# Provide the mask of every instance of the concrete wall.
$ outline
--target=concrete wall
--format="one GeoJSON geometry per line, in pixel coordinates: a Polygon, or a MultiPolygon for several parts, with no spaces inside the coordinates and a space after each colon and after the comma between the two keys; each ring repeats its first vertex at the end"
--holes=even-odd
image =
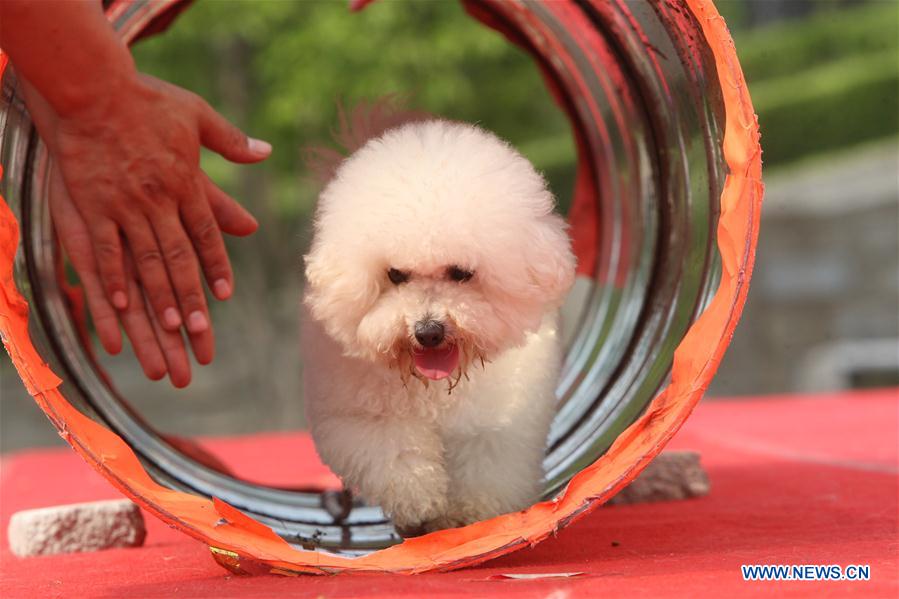
{"type": "Polygon", "coordinates": [[[891,140],[766,177],[767,188],[754,277],[744,315],[710,392],[719,395],[751,394],[818,390],[871,382],[899,384],[897,339],[899,335],[899,191],[897,142],[891,140]],[[818,369],[820,362],[829,362],[826,372],[818,369]],[[862,373],[870,367],[880,372],[862,373]]]}

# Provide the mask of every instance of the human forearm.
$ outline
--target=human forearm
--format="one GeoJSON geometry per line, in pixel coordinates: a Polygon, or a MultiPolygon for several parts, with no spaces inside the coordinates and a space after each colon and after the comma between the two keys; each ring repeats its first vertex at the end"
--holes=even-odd
{"type": "Polygon", "coordinates": [[[0,0],[0,47],[7,53],[18,72],[29,81],[59,115],[69,115],[87,109],[112,96],[112,91],[132,81],[136,76],[136,69],[127,48],[116,35],[103,14],[99,1],[90,0],[0,0]]]}

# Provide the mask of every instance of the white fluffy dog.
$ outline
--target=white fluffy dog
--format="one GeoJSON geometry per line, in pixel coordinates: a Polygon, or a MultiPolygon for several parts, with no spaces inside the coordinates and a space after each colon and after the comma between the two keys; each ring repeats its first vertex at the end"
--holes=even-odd
{"type": "Polygon", "coordinates": [[[575,262],[563,219],[553,212],[554,199],[541,175],[514,149],[491,133],[471,125],[434,119],[402,124],[368,139],[335,169],[318,200],[312,247],[305,259],[307,279],[303,335],[307,416],[320,457],[355,492],[384,509],[404,536],[462,525],[527,507],[539,499],[546,437],[555,411],[554,391],[562,360],[556,312],[574,279],[575,262]]]}

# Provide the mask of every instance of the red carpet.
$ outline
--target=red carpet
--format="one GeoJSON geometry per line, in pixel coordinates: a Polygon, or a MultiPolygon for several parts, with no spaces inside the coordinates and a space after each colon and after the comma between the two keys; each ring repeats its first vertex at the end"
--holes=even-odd
{"type": "MultiPolygon", "coordinates": [[[[578,597],[628,597],[853,596],[897,598],[899,591],[899,390],[817,397],[781,397],[702,404],[670,446],[701,451],[712,482],[712,493],[703,499],[601,509],[538,546],[468,570],[415,576],[367,575],[292,578],[231,576],[212,561],[206,548],[147,516],[148,534],[145,548],[27,559],[11,556],[6,541],[6,528],[11,514],[21,509],[113,497],[117,494],[69,450],[46,450],[4,456],[0,462],[0,520],[3,541],[0,550],[0,597],[128,597],[264,597],[287,596],[330,597],[513,596],[558,599],[578,597]],[[743,582],[740,564],[870,564],[870,581],[812,582],[743,582]],[[581,572],[576,578],[504,579],[504,574],[581,572]]],[[[221,456],[227,450],[232,468],[262,480],[281,483],[322,481],[323,472],[310,459],[288,472],[267,471],[260,465],[270,444],[298,443],[295,436],[263,435],[250,439],[220,440],[206,444],[221,456]]]]}

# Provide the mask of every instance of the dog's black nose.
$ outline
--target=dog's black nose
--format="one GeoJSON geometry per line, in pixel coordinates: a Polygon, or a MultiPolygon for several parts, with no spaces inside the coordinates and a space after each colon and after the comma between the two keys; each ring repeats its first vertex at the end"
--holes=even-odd
{"type": "Polygon", "coordinates": [[[444,340],[445,332],[443,324],[436,320],[418,321],[415,326],[415,336],[418,342],[424,347],[436,347],[444,340]]]}

